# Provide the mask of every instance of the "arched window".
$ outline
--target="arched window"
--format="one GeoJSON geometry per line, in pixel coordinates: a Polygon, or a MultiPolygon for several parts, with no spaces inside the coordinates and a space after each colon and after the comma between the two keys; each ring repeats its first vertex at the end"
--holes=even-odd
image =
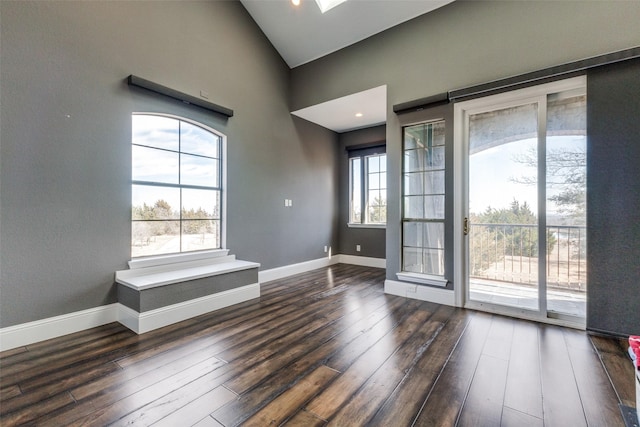
{"type": "Polygon", "coordinates": [[[166,115],[133,113],[132,121],[132,258],[146,256],[216,249],[222,248],[223,158],[224,136],[206,126],[183,118],[166,115]]]}

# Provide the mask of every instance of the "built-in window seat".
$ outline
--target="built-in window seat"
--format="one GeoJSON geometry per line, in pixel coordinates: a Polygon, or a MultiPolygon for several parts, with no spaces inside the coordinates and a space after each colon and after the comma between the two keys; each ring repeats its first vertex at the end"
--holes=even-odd
{"type": "Polygon", "coordinates": [[[260,296],[260,289],[258,275],[260,264],[236,259],[234,255],[229,255],[227,250],[202,253],[130,261],[130,269],[116,272],[116,281],[121,323],[138,333],[142,333],[260,296]]]}

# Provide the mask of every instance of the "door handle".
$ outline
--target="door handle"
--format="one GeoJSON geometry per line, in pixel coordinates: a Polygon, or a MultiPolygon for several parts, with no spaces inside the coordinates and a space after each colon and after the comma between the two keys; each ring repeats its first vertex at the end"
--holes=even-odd
{"type": "Polygon", "coordinates": [[[468,217],[465,217],[463,223],[463,232],[465,236],[469,234],[469,221],[468,217]]]}

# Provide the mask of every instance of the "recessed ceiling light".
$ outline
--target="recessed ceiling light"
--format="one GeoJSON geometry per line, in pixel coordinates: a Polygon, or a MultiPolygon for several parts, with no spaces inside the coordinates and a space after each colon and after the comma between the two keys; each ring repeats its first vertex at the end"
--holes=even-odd
{"type": "Polygon", "coordinates": [[[291,0],[292,4],[295,6],[299,6],[300,4],[300,0],[291,0]]]}
{"type": "Polygon", "coordinates": [[[343,3],[348,0],[315,0],[318,5],[322,13],[324,13],[333,8],[343,3]]]}
{"type": "Polygon", "coordinates": [[[358,117],[363,117],[363,114],[361,113],[356,113],[355,116],[358,117]]]}

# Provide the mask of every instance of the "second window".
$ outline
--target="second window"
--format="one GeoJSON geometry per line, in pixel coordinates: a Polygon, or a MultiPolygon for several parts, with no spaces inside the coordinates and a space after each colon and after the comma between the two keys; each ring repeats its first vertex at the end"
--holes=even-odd
{"type": "Polygon", "coordinates": [[[386,225],[387,202],[386,185],[386,155],[383,147],[376,150],[353,150],[349,155],[350,187],[350,208],[349,225],[386,225]]]}

